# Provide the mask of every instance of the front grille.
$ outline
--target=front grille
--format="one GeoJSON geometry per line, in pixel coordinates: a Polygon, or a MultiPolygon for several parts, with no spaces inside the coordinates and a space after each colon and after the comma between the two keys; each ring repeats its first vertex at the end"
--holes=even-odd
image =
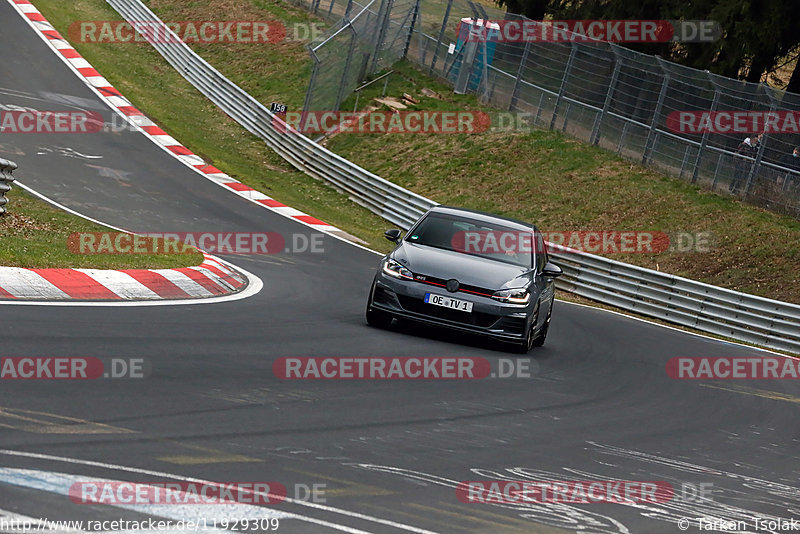
{"type": "MultiPolygon", "coordinates": [[[[485,296],[491,296],[496,290],[465,284],[460,284],[459,291],[463,291],[475,294],[479,294],[485,296]]],[[[426,284],[433,285],[443,288],[446,287],[447,279],[430,276],[425,276],[425,281],[419,280],[419,275],[417,275],[416,281],[426,284]]]]}
{"type": "Polygon", "coordinates": [[[442,319],[454,322],[486,328],[491,326],[497,321],[499,317],[494,315],[478,312],[467,313],[438,306],[426,303],[423,300],[402,295],[397,295],[401,305],[405,310],[436,318],[442,319]]]}

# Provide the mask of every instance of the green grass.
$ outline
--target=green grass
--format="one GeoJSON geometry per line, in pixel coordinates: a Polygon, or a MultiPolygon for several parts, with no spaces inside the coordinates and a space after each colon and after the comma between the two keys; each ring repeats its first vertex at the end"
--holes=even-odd
{"type": "MultiPolygon", "coordinates": [[[[394,182],[440,202],[496,212],[536,222],[544,231],[575,230],[620,230],[678,232],[710,232],[713,237],[711,252],[614,255],[615,259],[767,297],[800,303],[800,222],[702,190],[627,161],[608,152],[552,131],[521,133],[494,131],[469,135],[371,135],[339,134],[326,142],[333,151],[394,182]]],[[[326,220],[385,251],[389,245],[380,236],[387,224],[327,187],[297,172],[204,99],[146,44],[91,44],[73,43],[111,82],[172,135],[229,174],[287,204],[326,220]]],[[[279,101],[298,111],[307,85],[310,62],[301,42],[269,46],[241,45],[194,45],[195,49],[220,71],[265,103],[279,101]]],[[[213,0],[187,3],[174,0],[149,0],[150,7],[165,20],[261,20],[279,17],[291,21],[314,21],[307,13],[278,0],[213,0]]],[[[417,109],[494,111],[480,105],[473,96],[455,95],[449,86],[427,77],[402,61],[390,77],[387,95],[397,97],[407,92],[420,99],[417,109]],[[434,89],[442,99],[420,97],[421,88],[434,89]]],[[[73,20],[114,20],[120,18],[100,0],[37,0],[36,4],[61,31],[73,20]]],[[[366,89],[360,99],[360,109],[384,89],[381,81],[366,89]]],[[[341,108],[353,110],[353,96],[341,108]]]]}
{"type": "Polygon", "coordinates": [[[121,255],[99,254],[88,255],[72,253],[67,245],[70,235],[74,233],[111,231],[109,229],[63,211],[15,187],[8,195],[7,213],[0,217],[0,265],[13,267],[36,268],[86,268],[109,269],[138,269],[177,268],[198,265],[204,260],[200,253],[182,254],[127,254],[121,255]]]}

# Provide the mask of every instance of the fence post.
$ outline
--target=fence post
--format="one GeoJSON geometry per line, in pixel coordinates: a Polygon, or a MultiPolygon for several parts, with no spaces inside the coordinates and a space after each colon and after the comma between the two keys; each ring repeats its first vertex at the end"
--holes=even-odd
{"type": "Polygon", "coordinates": [[[370,72],[374,72],[378,69],[379,56],[382,48],[389,22],[390,22],[393,0],[381,0],[381,3],[378,15],[378,23],[379,25],[370,70],[370,72]]]}
{"type": "Polygon", "coordinates": [[[552,114],[550,125],[550,130],[554,129],[558,113],[558,109],[564,94],[566,88],[566,84],[570,73],[574,58],[577,52],[577,47],[574,43],[570,42],[571,50],[567,61],[559,90],[552,114]]]}
{"type": "Polygon", "coordinates": [[[529,55],[531,45],[531,41],[529,38],[526,42],[522,57],[519,66],[512,93],[511,99],[508,110],[513,111],[517,104],[520,84],[522,79],[523,71],[529,55]]]}
{"type": "Polygon", "coordinates": [[[652,121],[648,133],[642,156],[642,164],[646,165],[651,156],[651,144],[654,148],[655,144],[654,139],[657,133],[656,131],[658,122],[658,118],[661,113],[665,97],[666,91],[669,85],[670,79],[669,72],[664,66],[664,62],[659,56],[655,56],[658,61],[663,73],[664,78],[662,83],[652,121]]]}
{"type": "Polygon", "coordinates": [[[404,48],[403,54],[402,58],[407,58],[407,56],[410,45],[414,32],[414,30],[418,17],[420,5],[420,0],[416,0],[413,11],[413,13],[408,35],[404,48]]]}
{"type": "MultiPolygon", "coordinates": [[[[703,134],[697,156],[695,162],[692,174],[691,183],[695,184],[698,176],[700,163],[701,163],[702,157],[707,145],[709,136],[709,132],[707,131],[703,133],[703,134]]],[[[719,89],[715,87],[714,95],[710,109],[710,116],[712,116],[717,109],[720,98],[720,93],[719,89]]]]}
{"type": "MultiPolygon", "coordinates": [[[[744,191],[745,196],[749,193],[754,179],[760,169],[761,163],[768,138],[768,134],[764,130],[755,160],[748,174],[747,180],[744,191]]],[[[772,93],[770,88],[764,83],[760,86],[763,89],[770,101],[770,116],[772,116],[778,106],[779,102],[772,93]]]]}
{"type": "Polygon", "coordinates": [[[309,44],[307,47],[313,63],[308,88],[304,99],[303,110],[303,121],[305,120],[305,116],[310,110],[316,79],[318,75],[320,61],[313,48],[309,44]]]}
{"type": "Polygon", "coordinates": [[[338,111],[345,96],[344,94],[347,90],[347,77],[351,68],[351,65],[353,53],[356,46],[357,34],[350,21],[346,22],[351,34],[351,38],[346,60],[339,86],[339,90],[337,96],[335,109],[331,111],[338,111]]]}
{"type": "MultiPolygon", "coordinates": [[[[454,0],[448,0],[448,2],[445,13],[440,30],[438,35],[437,40],[435,47],[431,65],[429,71],[430,76],[433,72],[437,61],[442,40],[450,14],[454,0]]],[[[423,58],[423,66],[424,64],[424,56],[423,58]]]]}
{"type": "Polygon", "coordinates": [[[0,216],[6,213],[6,207],[8,200],[5,196],[6,193],[11,190],[11,184],[14,180],[12,173],[17,167],[16,163],[0,158],[0,216]]]}
{"type": "MultiPolygon", "coordinates": [[[[454,93],[459,94],[464,94],[467,92],[473,73],[475,60],[477,56],[479,39],[468,38],[463,46],[462,58],[461,63],[456,80],[454,84],[454,93]]],[[[470,34],[473,30],[473,26],[470,26],[470,34]]]]}
{"type": "Polygon", "coordinates": [[[612,43],[611,49],[615,56],[615,63],[611,79],[601,112],[596,117],[593,126],[593,128],[590,139],[591,144],[597,145],[599,141],[601,124],[612,102],[614,90],[615,90],[622,64],[622,59],[618,54],[614,45],[612,43]]]}

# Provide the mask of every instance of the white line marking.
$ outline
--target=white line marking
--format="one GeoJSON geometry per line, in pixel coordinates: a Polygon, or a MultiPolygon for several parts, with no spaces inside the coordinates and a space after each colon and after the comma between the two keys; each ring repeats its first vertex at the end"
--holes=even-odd
{"type": "MultiPolygon", "coordinates": [[[[211,481],[151,470],[124,466],[102,462],[29,452],[0,449],[0,454],[61,462],[79,465],[83,465],[159,477],[168,478],[201,484],[215,484],[211,481]]],[[[435,532],[380,518],[316,503],[287,498],[285,502],[345,516],[351,518],[364,520],[419,534],[437,534],[435,532]]],[[[303,516],[297,516],[306,519],[313,519],[303,516]]],[[[350,532],[361,532],[352,529],[350,532]]]]}

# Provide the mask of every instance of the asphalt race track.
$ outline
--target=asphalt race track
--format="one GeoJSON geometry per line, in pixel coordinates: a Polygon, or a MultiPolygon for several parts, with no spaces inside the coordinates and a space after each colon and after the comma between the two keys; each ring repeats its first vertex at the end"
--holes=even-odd
{"type": "MultiPolygon", "coordinates": [[[[99,520],[186,517],[189,508],[74,504],[62,489],[77,481],[276,481],[287,488],[290,500],[267,507],[241,504],[240,515],[280,518],[279,532],[519,532],[644,533],[677,532],[680,518],[714,517],[752,522],[752,517],[800,518],[800,498],[797,413],[800,389],[795,381],[694,381],[669,379],[664,368],[674,356],[760,356],[764,352],[688,334],[608,312],[557,302],[547,345],[530,353],[533,372],[529,378],[469,380],[279,380],[271,369],[275,359],[293,356],[468,356],[521,360],[478,340],[405,326],[380,331],[364,324],[364,308],[378,255],[325,235],[323,253],[222,257],[258,276],[265,285],[259,294],[240,301],[188,306],[114,307],[0,305],[0,357],[81,356],[145,360],[146,378],[106,380],[4,380],[0,386],[0,532],[3,517],[99,520]],[[675,497],[661,504],[462,503],[454,490],[459,481],[494,480],[626,480],[670,482],[675,497]],[[700,487],[708,489],[704,499],[691,494],[700,487]]],[[[77,212],[135,231],[265,231],[310,236],[313,230],[240,198],[188,169],[140,133],[121,132],[78,135],[0,134],[0,156],[19,163],[18,180],[77,212]]],[[[0,1],[0,103],[50,110],[80,109],[100,112],[111,122],[112,112],[64,65],[6,2],[0,1]]],[[[209,505],[201,512],[210,518],[225,515],[224,505],[209,505]]]]}

